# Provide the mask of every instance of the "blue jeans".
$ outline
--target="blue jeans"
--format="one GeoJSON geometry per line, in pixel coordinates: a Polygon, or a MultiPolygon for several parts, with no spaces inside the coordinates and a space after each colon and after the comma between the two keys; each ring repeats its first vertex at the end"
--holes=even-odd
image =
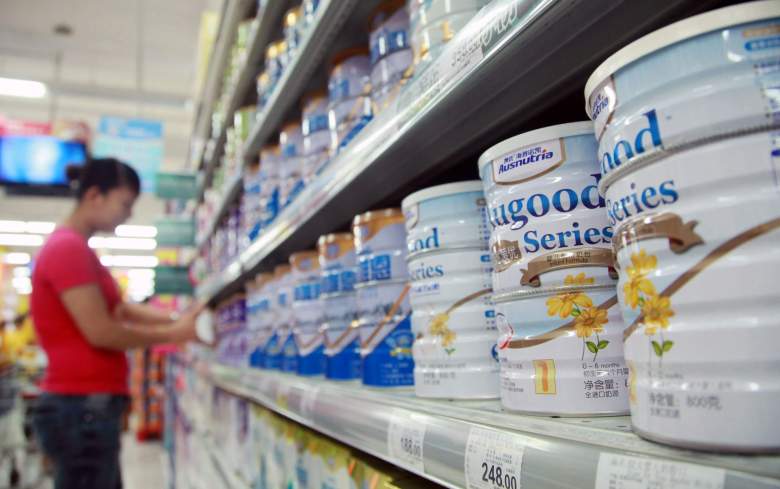
{"type": "Polygon", "coordinates": [[[44,393],[39,399],[33,415],[33,426],[38,441],[44,452],[53,462],[55,489],[118,489],[122,487],[119,459],[120,446],[121,418],[127,404],[127,397],[109,394],[75,395],[63,395],[44,393]]]}

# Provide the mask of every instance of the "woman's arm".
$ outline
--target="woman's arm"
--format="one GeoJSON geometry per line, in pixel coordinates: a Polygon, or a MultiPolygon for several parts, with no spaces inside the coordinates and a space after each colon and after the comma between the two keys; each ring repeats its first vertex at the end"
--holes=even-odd
{"type": "Polygon", "coordinates": [[[195,320],[202,307],[197,307],[183,315],[178,321],[159,324],[159,327],[149,328],[134,328],[126,326],[110,314],[107,305],[97,284],[86,284],[67,289],[60,294],[62,302],[89,343],[94,347],[115,350],[124,350],[137,347],[143,347],[161,343],[177,343],[196,339],[195,326],[195,320]]]}
{"type": "Polygon", "coordinates": [[[178,319],[177,315],[168,313],[157,308],[146,304],[126,303],[123,302],[118,305],[116,309],[115,315],[123,321],[143,326],[150,325],[169,325],[174,323],[178,319]]]}

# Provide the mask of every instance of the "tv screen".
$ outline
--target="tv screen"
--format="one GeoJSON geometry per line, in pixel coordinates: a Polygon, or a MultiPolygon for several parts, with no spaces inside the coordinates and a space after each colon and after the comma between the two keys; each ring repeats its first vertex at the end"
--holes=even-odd
{"type": "Polygon", "coordinates": [[[0,183],[7,185],[30,185],[67,186],[66,167],[70,164],[83,164],[87,158],[87,152],[85,144],[79,141],[65,141],[51,136],[34,135],[30,136],[6,136],[0,137],[0,183]]]}

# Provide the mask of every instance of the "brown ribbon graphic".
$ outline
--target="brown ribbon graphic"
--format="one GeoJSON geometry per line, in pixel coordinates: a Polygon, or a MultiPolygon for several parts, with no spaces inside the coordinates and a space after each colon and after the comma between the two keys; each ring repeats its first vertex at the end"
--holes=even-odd
{"type": "Polygon", "coordinates": [[[522,259],[522,253],[518,241],[498,240],[492,247],[493,262],[496,272],[503,272],[522,259]]]}
{"type": "Polygon", "coordinates": [[[386,324],[391,320],[399,308],[404,299],[407,295],[411,286],[407,283],[404,288],[384,318],[377,325],[369,337],[365,342],[361,342],[361,348],[366,348],[375,338],[380,332],[384,326],[386,324]]]}
{"type": "Polygon", "coordinates": [[[307,349],[316,343],[321,337],[319,334],[314,336],[311,340],[305,343],[304,343],[299,339],[299,335],[294,333],[294,339],[297,345],[299,350],[303,350],[307,349]]]}
{"type": "Polygon", "coordinates": [[[612,250],[602,248],[586,247],[572,250],[565,250],[548,253],[533,259],[528,263],[527,268],[522,270],[521,285],[526,286],[538,287],[542,285],[538,275],[551,271],[584,266],[602,266],[610,268],[610,275],[617,280],[617,274],[614,270],[614,262],[612,250]]]}
{"type": "MultiPolygon", "coordinates": [[[[670,297],[708,267],[738,247],[750,241],[774,230],[780,227],[780,217],[753,227],[735,236],[714,249],[706,255],[691,268],[687,270],[676,279],[658,295],[662,297],[670,297]]],[[[640,314],[629,327],[624,330],[623,337],[624,342],[639,328],[644,318],[644,314],[640,314]]]]}
{"type": "Polygon", "coordinates": [[[678,254],[685,252],[692,247],[703,243],[702,238],[692,230],[699,223],[694,220],[684,223],[679,215],[672,213],[662,213],[650,215],[619,230],[613,238],[613,249],[616,256],[620,249],[638,241],[660,237],[668,238],[671,250],[678,254]]]}
{"type": "MultiPolygon", "coordinates": [[[[483,289],[466,296],[460,299],[450,306],[442,313],[436,314],[428,324],[429,329],[431,324],[437,321],[441,321],[445,326],[449,319],[449,314],[458,308],[467,303],[482,296],[486,295],[492,292],[492,289],[483,289]]],[[[418,334],[417,338],[422,337],[422,334],[418,334]]]]}
{"type": "MultiPolygon", "coordinates": [[[[516,349],[526,348],[536,346],[547,342],[564,335],[573,330],[577,319],[574,319],[551,331],[547,332],[535,337],[523,339],[518,339],[512,340],[508,343],[507,348],[516,349]]],[[[596,307],[599,309],[606,310],[613,306],[617,303],[617,297],[616,295],[596,307]]]]}
{"type": "Polygon", "coordinates": [[[351,334],[353,329],[357,328],[357,321],[352,321],[349,327],[347,327],[345,331],[339,335],[339,337],[333,342],[329,342],[327,335],[323,335],[324,343],[327,348],[331,349],[335,349],[341,347],[345,339],[351,334]]]}

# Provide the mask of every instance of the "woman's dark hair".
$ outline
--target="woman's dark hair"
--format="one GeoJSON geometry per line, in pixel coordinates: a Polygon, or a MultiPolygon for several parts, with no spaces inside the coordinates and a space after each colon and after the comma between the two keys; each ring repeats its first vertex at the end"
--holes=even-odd
{"type": "Polygon", "coordinates": [[[138,173],[129,165],[115,158],[96,158],[87,160],[83,165],[69,165],[66,169],[67,178],[75,192],[77,199],[81,200],[89,188],[96,186],[103,195],[116,188],[125,187],[137,194],[140,194],[140,179],[138,173]]]}

